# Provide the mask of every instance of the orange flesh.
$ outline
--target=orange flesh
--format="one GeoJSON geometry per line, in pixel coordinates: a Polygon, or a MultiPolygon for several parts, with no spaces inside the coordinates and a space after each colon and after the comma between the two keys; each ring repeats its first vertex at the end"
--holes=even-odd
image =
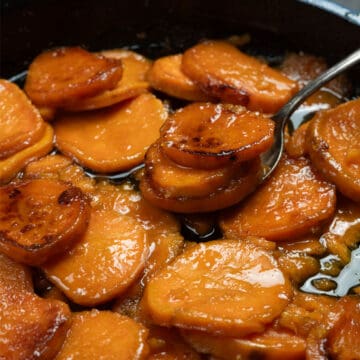
{"type": "Polygon", "coordinates": [[[57,259],[47,263],[42,266],[48,278],[66,294],[75,303],[88,306],[99,304],[111,299],[125,291],[143,270],[148,252],[146,234],[136,221],[126,216],[120,216],[114,211],[109,210],[105,211],[93,210],[88,228],[83,237],[70,251],[57,259]]]}
{"type": "Polygon", "coordinates": [[[318,113],[312,120],[307,132],[307,141],[306,146],[313,164],[329,181],[333,182],[344,195],[356,201],[360,201],[360,98],[338,106],[334,109],[329,110],[318,113]]]}
{"type": "Polygon", "coordinates": [[[274,113],[282,107],[298,89],[296,83],[260,61],[241,52],[235,47],[225,42],[217,41],[206,41],[195,46],[184,52],[182,63],[182,71],[190,78],[199,85],[204,92],[227,103],[237,104],[245,106],[250,110],[270,113],[274,113]]]}
{"type": "Polygon", "coordinates": [[[16,86],[16,85],[5,80],[0,79],[0,161],[16,153],[21,150],[30,146],[39,141],[45,131],[45,124],[36,108],[31,103],[21,89],[16,86]]]}
{"type": "Polygon", "coordinates": [[[274,123],[266,116],[248,111],[244,107],[236,106],[218,105],[207,103],[194,103],[178,111],[167,120],[161,129],[161,142],[164,153],[177,163],[185,166],[201,168],[214,168],[229,164],[235,161],[244,161],[255,158],[262,152],[266,151],[273,144],[274,123]]]}
{"type": "Polygon", "coordinates": [[[83,49],[78,47],[64,47],[44,52],[35,58],[29,68],[24,89],[34,104],[41,106],[60,107],[78,100],[85,97],[93,96],[105,90],[114,88],[122,76],[122,70],[121,61],[107,58],[90,53],[83,49]]]}
{"type": "Polygon", "coordinates": [[[96,172],[106,173],[127,170],[142,162],[146,151],[151,144],[157,139],[160,128],[167,116],[167,112],[161,101],[151,94],[143,94],[131,101],[108,108],[90,112],[71,114],[65,114],[57,119],[54,124],[56,139],[56,145],[61,152],[75,159],[82,165],[96,172]]]}
{"type": "Polygon", "coordinates": [[[117,59],[121,60],[123,69],[122,77],[114,88],[103,92],[93,97],[82,99],[67,107],[68,110],[73,111],[91,110],[106,107],[134,97],[146,92],[149,88],[149,84],[146,80],[146,75],[150,68],[151,62],[144,57],[133,52],[119,49],[100,52],[102,55],[110,59],[117,59]]]}
{"type": "Polygon", "coordinates": [[[210,101],[209,96],[202,92],[198,86],[181,71],[182,57],[181,53],[164,57],[157,59],[153,64],[148,74],[148,80],[153,88],[163,92],[171,96],[190,101],[210,101]]]}
{"type": "Polygon", "coordinates": [[[202,197],[185,197],[181,196],[172,198],[166,197],[155,188],[152,183],[151,176],[145,173],[144,177],[140,180],[140,190],[145,199],[156,206],[170,211],[184,213],[208,212],[226,208],[239,202],[254,190],[260,179],[260,163],[259,158],[249,162],[243,163],[236,177],[229,182],[226,186],[219,188],[214,192],[202,197]]]}
{"type": "Polygon", "coordinates": [[[145,160],[146,170],[151,179],[153,185],[165,198],[182,197],[199,197],[206,196],[214,192],[219,188],[226,187],[230,181],[241,169],[241,165],[232,165],[211,170],[201,169],[197,169],[179,166],[164,155],[161,149],[158,142],[152,145],[147,152],[145,160]]]}
{"type": "Polygon", "coordinates": [[[307,152],[306,147],[306,135],[307,129],[309,125],[309,122],[306,122],[296,129],[289,139],[286,143],[285,146],[285,150],[288,155],[295,158],[297,157],[306,156],[307,152]]]}
{"type": "Polygon", "coordinates": [[[311,232],[313,228],[320,225],[334,214],[336,201],[335,191],[333,186],[320,178],[317,174],[312,171],[309,161],[303,158],[295,159],[283,158],[278,167],[270,179],[265,183],[245,202],[236,208],[231,210],[221,218],[220,224],[226,236],[230,238],[236,238],[250,235],[263,237],[273,241],[294,239],[311,232]]]}
{"type": "Polygon", "coordinates": [[[148,331],[146,328],[131,319],[109,311],[105,311],[92,310],[77,313],[73,315],[72,323],[63,347],[55,359],[60,360],[70,359],[77,360],[81,360],[85,358],[89,360],[107,359],[108,360],[140,360],[145,359],[148,351],[146,342],[148,331]]]}
{"type": "Polygon", "coordinates": [[[240,336],[263,331],[266,324],[270,323],[285,308],[292,294],[292,288],[289,282],[278,267],[275,260],[270,253],[251,244],[237,240],[222,240],[194,245],[186,250],[168,266],[151,279],[146,288],[142,301],[144,307],[154,323],[167,326],[174,325],[181,328],[204,330],[211,333],[232,336],[240,336]]]}
{"type": "Polygon", "coordinates": [[[0,185],[8,182],[22,169],[29,163],[47,154],[52,150],[53,146],[53,141],[54,133],[52,128],[50,125],[46,125],[45,132],[43,136],[39,141],[28,147],[5,159],[0,161],[0,185]]]}
{"type": "Polygon", "coordinates": [[[17,261],[32,265],[39,265],[55,255],[67,251],[69,247],[73,245],[86,230],[90,215],[90,208],[86,197],[79,189],[67,184],[51,180],[31,180],[8,185],[0,188],[0,248],[3,253],[17,261]]]}
{"type": "Polygon", "coordinates": [[[44,300],[33,293],[30,274],[29,270],[0,254],[0,331],[1,335],[0,348],[0,359],[21,360],[35,359],[34,354],[38,354],[37,358],[41,360],[52,360],[62,345],[67,330],[69,326],[70,312],[67,306],[63,303],[59,301],[49,300],[44,300]]]}

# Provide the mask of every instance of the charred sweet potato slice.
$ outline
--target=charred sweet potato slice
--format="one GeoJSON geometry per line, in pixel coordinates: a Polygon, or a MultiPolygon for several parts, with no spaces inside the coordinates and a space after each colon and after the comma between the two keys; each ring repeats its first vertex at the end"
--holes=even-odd
{"type": "Polygon", "coordinates": [[[122,70],[121,61],[93,54],[79,47],[63,47],[46,51],[37,56],[30,65],[24,89],[34,104],[41,106],[60,107],[76,101],[85,97],[93,96],[106,90],[114,88],[122,76],[122,70]]]}
{"type": "Polygon", "coordinates": [[[182,196],[168,197],[158,190],[154,185],[150,174],[146,172],[140,182],[140,189],[144,198],[154,205],[170,211],[184,213],[209,212],[225,208],[235,204],[239,202],[254,190],[260,179],[260,160],[256,159],[251,161],[242,163],[237,174],[228,184],[205,196],[190,196],[186,197],[182,196]]]}
{"type": "Polygon", "coordinates": [[[79,162],[83,166],[97,172],[108,173],[130,169],[142,162],[147,149],[158,137],[159,129],[167,117],[167,111],[161,101],[151,94],[142,94],[131,101],[95,111],[78,113],[67,113],[58,117],[54,124],[56,139],[56,145],[60,151],[79,162]]]}
{"type": "Polygon", "coordinates": [[[209,101],[212,99],[203,92],[200,89],[192,80],[183,73],[181,69],[182,59],[182,54],[176,54],[157,59],[153,64],[148,74],[148,79],[151,86],[155,89],[163,92],[171,96],[182,99],[192,101],[209,101]]]}
{"type": "Polygon", "coordinates": [[[161,142],[164,153],[177,163],[186,166],[197,168],[215,168],[230,164],[235,161],[244,161],[255,158],[262,152],[266,151],[273,143],[274,124],[272,120],[261,114],[248,111],[244,107],[209,103],[194,103],[179,110],[166,121],[161,129],[161,142]]]}
{"type": "Polygon", "coordinates": [[[338,107],[318,113],[312,120],[307,131],[307,141],[306,146],[313,164],[324,176],[327,179],[335,184],[338,190],[348,197],[356,201],[360,201],[360,99],[357,99],[338,106],[338,107]]]}
{"type": "Polygon", "coordinates": [[[249,198],[242,204],[231,210],[221,218],[220,225],[227,237],[234,238],[252,235],[264,237],[269,240],[290,240],[311,232],[313,228],[320,225],[334,214],[336,201],[335,187],[321,178],[311,169],[309,161],[304,158],[292,159],[283,158],[271,178],[265,183],[249,198]]]}
{"type": "Polygon", "coordinates": [[[66,338],[64,345],[55,359],[60,360],[70,359],[77,360],[85,359],[92,360],[104,359],[115,360],[140,360],[145,359],[148,352],[148,347],[146,341],[148,335],[148,331],[145,327],[129,318],[109,311],[100,311],[94,310],[76,313],[73,317],[71,326],[66,338]]]}
{"type": "Polygon", "coordinates": [[[237,172],[241,171],[241,165],[237,164],[233,164],[215,169],[199,169],[180,166],[164,155],[160,146],[159,142],[155,142],[148,150],[146,154],[145,161],[146,170],[152,181],[153,187],[165,197],[204,197],[218,190],[227,186],[232,178],[237,176],[237,172]]]}
{"type": "Polygon", "coordinates": [[[29,180],[0,187],[0,250],[11,258],[22,263],[33,265],[39,265],[55,255],[65,251],[77,241],[85,231],[89,220],[90,212],[90,206],[86,197],[79,189],[65,183],[51,180],[29,180]]]}
{"type": "Polygon", "coordinates": [[[32,359],[49,360],[53,359],[63,342],[69,325],[70,311],[66,304],[59,301],[42,299],[33,293],[30,272],[26,267],[16,263],[2,254],[0,254],[0,331],[1,335],[0,346],[0,358],[12,360],[27,360],[32,359]]]}
{"type": "Polygon", "coordinates": [[[224,360],[251,359],[282,360],[301,360],[305,358],[306,343],[305,339],[291,332],[281,329],[268,328],[261,334],[250,335],[243,338],[214,336],[199,331],[183,330],[182,334],[188,343],[200,353],[210,354],[224,360]]]}
{"type": "Polygon", "coordinates": [[[3,160],[0,160],[0,184],[4,184],[10,181],[21,170],[29,163],[49,153],[53,148],[53,143],[54,131],[50,125],[46,125],[45,132],[40,140],[32,145],[3,160]]]}
{"type": "Polygon", "coordinates": [[[184,52],[182,63],[182,71],[196,83],[197,83],[204,92],[224,102],[246,106],[249,110],[266,112],[267,113],[274,113],[282,107],[291,97],[297,91],[297,84],[283,75],[279,72],[256,59],[247,55],[228,43],[220,41],[207,41],[196,45],[184,52]]]}
{"type": "Polygon", "coordinates": [[[122,216],[113,210],[92,210],[89,226],[81,240],[68,252],[61,257],[51,260],[42,266],[49,280],[57,286],[74,302],[86,306],[90,306],[106,302],[125,291],[140,274],[144,268],[148,253],[146,232],[132,217],[122,216]]]}
{"type": "Polygon", "coordinates": [[[0,78],[0,161],[37,142],[43,135],[45,131],[45,124],[40,114],[23,92],[18,86],[0,78]]]}
{"type": "Polygon", "coordinates": [[[139,95],[146,92],[149,88],[149,84],[146,80],[146,75],[151,65],[150,61],[144,57],[134,52],[120,49],[102,51],[100,54],[110,59],[121,59],[123,70],[122,78],[113,89],[107,90],[95,96],[79,100],[67,107],[68,110],[77,111],[97,109],[112,105],[139,95]]]}
{"type": "Polygon", "coordinates": [[[236,240],[219,240],[194,245],[188,248],[169,265],[152,278],[146,287],[142,303],[145,309],[154,323],[167,326],[174,325],[181,328],[202,330],[211,333],[236,337],[263,331],[266,324],[270,323],[286,306],[292,294],[292,288],[287,278],[283,275],[271,253],[246,241],[236,240]]]}

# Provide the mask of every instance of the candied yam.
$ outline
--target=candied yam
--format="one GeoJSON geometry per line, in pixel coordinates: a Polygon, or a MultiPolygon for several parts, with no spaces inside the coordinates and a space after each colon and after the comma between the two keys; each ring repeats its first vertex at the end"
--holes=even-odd
{"type": "Polygon", "coordinates": [[[40,114],[44,121],[51,122],[55,117],[57,109],[53,107],[41,106],[37,108],[40,114]]]}
{"type": "Polygon", "coordinates": [[[267,113],[274,113],[280,109],[291,97],[297,90],[297,84],[283,75],[278,71],[271,68],[258,60],[243,53],[233,46],[225,42],[217,41],[206,41],[195,46],[185,51],[182,61],[182,71],[197,84],[206,93],[213,97],[220,99],[224,102],[246,106],[249,110],[266,112],[267,113]]]}
{"type": "Polygon", "coordinates": [[[148,150],[145,156],[145,163],[146,171],[152,182],[153,187],[159,191],[165,197],[200,197],[209,195],[219,189],[227,186],[232,178],[241,170],[241,165],[238,164],[225,166],[220,168],[213,169],[199,169],[180,166],[164,155],[159,142],[155,142],[148,150]]]}
{"type": "Polygon", "coordinates": [[[201,358],[199,354],[187,344],[183,340],[178,333],[175,328],[166,328],[155,326],[151,326],[149,330],[149,335],[148,342],[150,350],[147,360],[200,360],[201,358]]]}
{"type": "Polygon", "coordinates": [[[336,306],[339,307],[342,314],[330,330],[327,336],[326,346],[329,354],[332,358],[340,360],[354,360],[360,358],[360,301],[359,297],[352,297],[348,296],[339,300],[336,306]]]}
{"type": "Polygon", "coordinates": [[[127,216],[121,216],[113,210],[92,210],[88,228],[81,240],[66,254],[46,263],[42,267],[50,281],[60,288],[72,301],[81,305],[90,306],[106,302],[125,291],[142,272],[148,253],[146,233],[135,220],[127,216]]]}
{"type": "Polygon", "coordinates": [[[179,110],[168,119],[161,128],[161,142],[164,153],[177,163],[189,167],[210,169],[227,165],[235,161],[243,161],[255,158],[261,153],[267,150],[273,144],[274,122],[264,115],[248,111],[243,107],[239,106],[205,103],[194,103],[179,110]]]}
{"type": "Polygon", "coordinates": [[[40,140],[34,144],[3,160],[0,160],[0,185],[8,182],[24,167],[29,163],[47,154],[52,150],[53,146],[53,141],[54,133],[52,128],[50,125],[46,125],[45,132],[40,140]]]}
{"type": "Polygon", "coordinates": [[[144,198],[156,206],[170,211],[184,213],[209,212],[225,208],[237,203],[251,193],[256,187],[260,180],[261,175],[259,158],[251,161],[242,163],[237,175],[226,186],[219,188],[215,191],[205,196],[181,197],[166,197],[153,186],[151,177],[146,172],[140,182],[140,189],[144,198]]]}
{"type": "Polygon", "coordinates": [[[305,358],[306,343],[305,339],[290,332],[286,331],[269,328],[262,333],[248,336],[243,338],[214,336],[198,331],[182,331],[182,334],[187,342],[199,352],[213,355],[225,360],[252,359],[281,360],[301,360],[305,358]]]}
{"type": "Polygon", "coordinates": [[[167,112],[161,101],[151,94],[143,94],[128,102],[112,106],[112,107],[90,112],[67,114],[58,117],[54,124],[56,139],[56,145],[61,152],[74,159],[82,165],[95,171],[103,173],[108,173],[130,169],[142,162],[146,151],[151,144],[158,138],[159,130],[167,116],[167,112]]]}
{"type": "Polygon", "coordinates": [[[0,188],[0,250],[8,256],[17,261],[32,265],[39,265],[55,255],[64,252],[76,242],[86,230],[90,214],[90,208],[87,198],[78,188],[61,182],[50,180],[28,180],[7,185],[0,188]]]}
{"type": "Polygon", "coordinates": [[[278,244],[278,248],[283,252],[288,252],[299,253],[319,257],[325,254],[326,249],[322,242],[320,242],[318,237],[308,236],[304,236],[304,238],[293,241],[284,241],[278,244]]]}
{"type": "Polygon", "coordinates": [[[46,51],[37,56],[30,65],[27,76],[24,89],[33,103],[39,106],[60,107],[75,102],[80,99],[98,94],[106,90],[114,88],[122,76],[122,70],[121,61],[93,54],[79,47],[63,47],[46,51]]]}
{"type": "Polygon", "coordinates": [[[167,326],[173,325],[182,328],[203,330],[215,334],[220,334],[230,336],[240,336],[263,331],[265,326],[276,318],[286,306],[292,294],[292,288],[287,278],[283,275],[271,253],[244,241],[236,240],[220,240],[197,244],[188,248],[169,265],[154,276],[146,286],[142,302],[145,310],[154,323],[167,326]]]}
{"type": "Polygon", "coordinates": [[[82,359],[93,360],[103,359],[110,360],[139,360],[147,358],[148,348],[146,341],[148,334],[148,330],[140,324],[127,317],[108,311],[99,311],[95,310],[80,312],[73,315],[72,323],[63,346],[61,350],[55,358],[57,360],[84,360],[82,359]]]}
{"type": "Polygon", "coordinates": [[[123,71],[122,77],[114,88],[103,92],[93,97],[86,98],[79,100],[67,107],[68,110],[73,111],[91,110],[106,107],[134,97],[146,92],[149,88],[149,84],[146,80],[146,75],[152,63],[144,57],[140,55],[130,51],[118,49],[100,52],[102,55],[110,59],[120,59],[122,63],[123,71]]]}
{"type": "Polygon", "coordinates": [[[153,88],[174,97],[190,101],[209,101],[211,100],[208,95],[204,94],[196,84],[181,71],[182,58],[182,54],[177,54],[160,58],[155,61],[148,73],[148,80],[153,88]]]}
{"type": "Polygon", "coordinates": [[[334,183],[339,191],[353,200],[360,201],[360,156],[353,154],[359,154],[360,148],[360,98],[337,106],[336,108],[317,113],[310,123],[307,133],[307,139],[306,146],[312,162],[317,169],[323,174],[325,178],[334,183]]]}
{"type": "Polygon", "coordinates": [[[19,151],[32,145],[41,139],[45,131],[45,124],[36,108],[32,105],[30,101],[18,86],[0,78],[0,161],[13,155],[19,151]]]}
{"type": "Polygon", "coordinates": [[[30,360],[34,359],[51,360],[55,355],[62,345],[67,330],[69,325],[70,313],[68,308],[64,303],[53,300],[45,300],[40,298],[33,293],[31,278],[28,269],[23,266],[16,263],[0,253],[0,332],[1,336],[0,343],[0,358],[11,360],[30,360]]]}
{"type": "Polygon", "coordinates": [[[220,225],[227,237],[234,238],[242,237],[251,235],[260,236],[272,241],[294,239],[311,232],[334,214],[336,201],[335,187],[322,179],[311,169],[309,161],[304,158],[292,159],[284,157],[281,161],[274,173],[251,197],[237,207],[230,210],[221,217],[220,225]]]}
{"type": "Polygon", "coordinates": [[[304,156],[307,154],[306,145],[306,135],[307,129],[309,125],[309,122],[306,122],[296,129],[285,144],[285,150],[287,154],[291,157],[295,158],[299,157],[304,156]]]}

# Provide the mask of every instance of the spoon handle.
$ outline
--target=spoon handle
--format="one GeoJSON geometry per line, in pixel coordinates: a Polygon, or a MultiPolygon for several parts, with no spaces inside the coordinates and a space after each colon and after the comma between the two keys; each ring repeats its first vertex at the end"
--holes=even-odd
{"type": "Polygon", "coordinates": [[[347,69],[355,65],[360,62],[360,48],[359,48],[341,61],[336,64],[323,73],[317,78],[313,81],[310,82],[299,91],[278,113],[273,116],[273,118],[276,122],[276,120],[282,121],[281,126],[282,128],[290,116],[297,108],[300,105],[304,102],[304,100],[328,82],[347,69]]]}

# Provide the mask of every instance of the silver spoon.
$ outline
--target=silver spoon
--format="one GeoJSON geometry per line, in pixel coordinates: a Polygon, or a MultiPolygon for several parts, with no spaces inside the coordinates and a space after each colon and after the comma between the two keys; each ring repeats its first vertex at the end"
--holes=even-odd
{"type": "Polygon", "coordinates": [[[263,181],[269,177],[278,164],[284,149],[284,130],[285,126],[293,112],[312,94],[328,82],[346,70],[359,63],[360,63],[360,48],[359,48],[344,59],[330,68],[325,72],[305,86],[271,118],[275,121],[275,127],[274,134],[275,140],[271,148],[263,154],[261,157],[264,169],[263,181]]]}

